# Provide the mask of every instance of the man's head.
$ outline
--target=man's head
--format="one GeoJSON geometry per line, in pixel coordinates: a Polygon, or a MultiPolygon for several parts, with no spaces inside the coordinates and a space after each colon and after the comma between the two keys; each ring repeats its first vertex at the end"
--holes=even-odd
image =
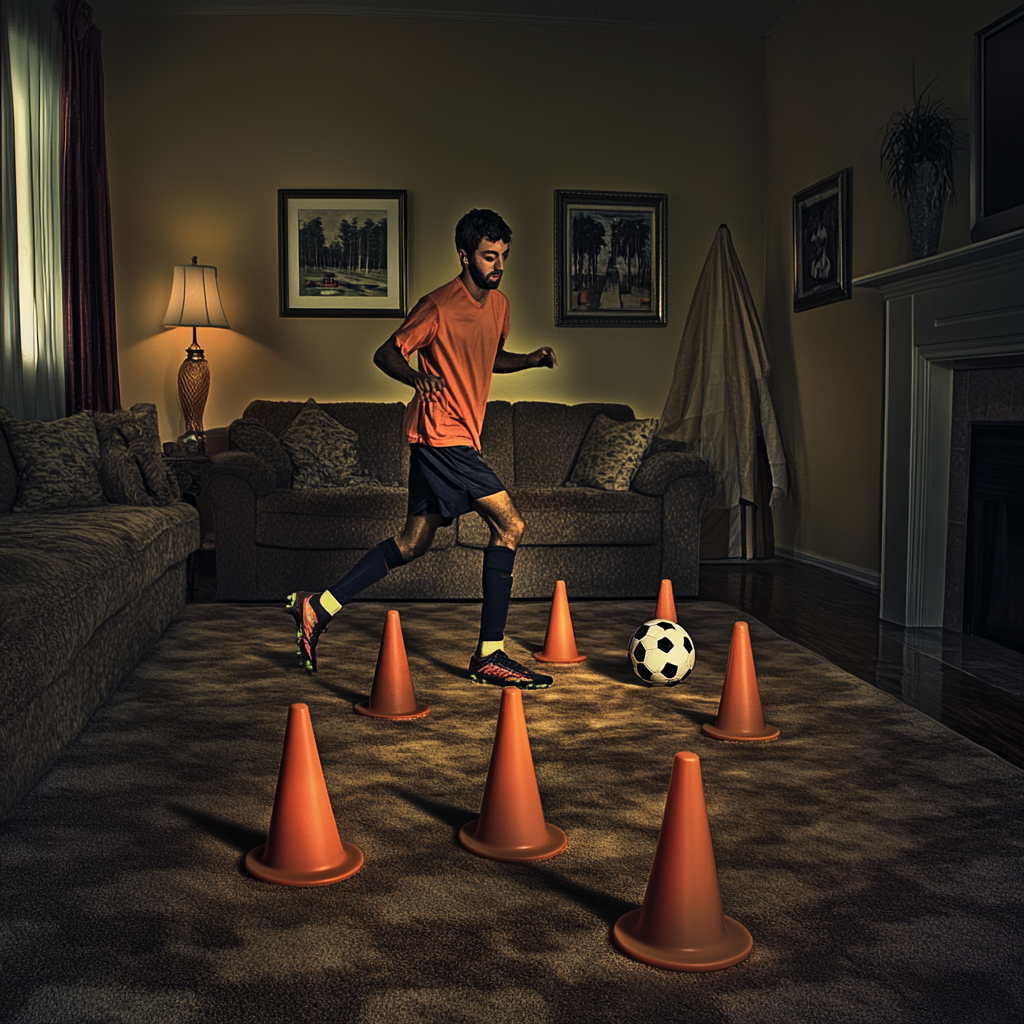
{"type": "Polygon", "coordinates": [[[477,286],[484,289],[494,289],[499,286],[503,270],[504,259],[508,254],[512,231],[500,216],[491,210],[474,209],[462,217],[456,226],[455,243],[462,265],[477,286]]]}

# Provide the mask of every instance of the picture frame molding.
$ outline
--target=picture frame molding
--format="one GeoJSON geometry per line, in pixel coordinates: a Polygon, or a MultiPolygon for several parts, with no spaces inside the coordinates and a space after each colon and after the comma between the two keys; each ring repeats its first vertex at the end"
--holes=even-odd
{"type": "MultiPolygon", "coordinates": [[[[407,290],[408,204],[408,190],[384,189],[290,189],[278,189],[279,316],[284,317],[309,318],[404,318],[408,312],[407,290]],[[296,304],[293,288],[298,278],[293,278],[292,260],[295,254],[292,236],[292,203],[308,199],[314,203],[319,200],[334,202],[350,200],[357,206],[374,201],[393,205],[397,209],[396,244],[393,250],[389,237],[388,297],[390,301],[392,281],[397,292],[396,301],[384,305],[373,306],[353,296],[324,297],[350,301],[351,305],[322,303],[296,304]],[[396,254],[398,266],[392,272],[390,255],[396,254]]],[[[389,219],[388,232],[392,231],[389,219]]]]}
{"type": "Polygon", "coordinates": [[[554,310],[556,327],[667,327],[667,247],[668,195],[663,193],[557,189],[554,193],[554,310]],[[651,242],[652,269],[651,274],[652,291],[651,312],[645,314],[634,310],[581,312],[570,309],[571,275],[569,243],[570,236],[568,219],[570,208],[581,203],[597,206],[621,207],[650,206],[654,221],[654,237],[651,242]]]}
{"type": "Polygon", "coordinates": [[[852,298],[851,236],[852,210],[852,167],[847,167],[797,192],[793,197],[792,221],[793,243],[793,311],[798,312],[852,298]],[[836,246],[837,272],[835,286],[817,292],[801,291],[801,265],[803,257],[800,216],[802,207],[815,197],[833,188],[837,189],[838,201],[837,225],[839,236],[836,246]]]}

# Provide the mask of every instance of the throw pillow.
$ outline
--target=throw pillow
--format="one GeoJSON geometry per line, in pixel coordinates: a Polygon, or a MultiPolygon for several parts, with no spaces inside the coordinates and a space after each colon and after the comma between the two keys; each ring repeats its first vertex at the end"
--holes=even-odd
{"type": "Polygon", "coordinates": [[[231,423],[228,430],[229,440],[237,449],[254,455],[266,463],[272,470],[277,488],[288,488],[292,485],[293,468],[292,461],[282,441],[256,418],[240,418],[231,423]]]}
{"type": "Polygon", "coordinates": [[[53,511],[66,508],[104,504],[105,499],[99,476],[98,466],[100,459],[99,443],[91,412],[81,412],[69,417],[52,421],[33,421],[17,420],[7,409],[0,409],[0,421],[18,472],[18,495],[11,512],[53,511]]]}
{"type": "Polygon", "coordinates": [[[181,491],[177,479],[162,457],[156,406],[151,403],[137,403],[128,410],[94,414],[101,455],[99,466],[101,482],[107,499],[113,503],[147,506],[173,504],[181,499],[181,491]]]}
{"type": "Polygon", "coordinates": [[[658,427],[658,420],[654,418],[620,422],[598,413],[585,438],[568,484],[605,490],[627,491],[658,427]]]}
{"type": "Polygon", "coordinates": [[[379,486],[379,482],[365,471],[360,460],[357,434],[336,421],[310,399],[280,437],[294,467],[293,487],[297,489],[311,488],[379,486]]]}

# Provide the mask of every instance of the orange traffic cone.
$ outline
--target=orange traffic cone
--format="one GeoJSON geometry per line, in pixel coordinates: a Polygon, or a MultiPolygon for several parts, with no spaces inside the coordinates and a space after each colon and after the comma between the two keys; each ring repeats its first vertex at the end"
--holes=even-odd
{"type": "Polygon", "coordinates": [[[671,580],[663,579],[661,585],[654,615],[654,619],[662,619],[677,623],[678,621],[671,580]]]}
{"type": "Polygon", "coordinates": [[[576,646],[564,580],[558,580],[555,586],[551,611],[543,648],[534,654],[535,659],[542,662],[561,664],[576,664],[585,660],[586,655],[578,653],[576,646]]]}
{"type": "Polygon", "coordinates": [[[304,887],[330,884],[351,876],[361,868],[364,860],[362,851],[355,845],[341,841],[323,776],[307,704],[297,703],[289,708],[280,772],[267,841],[250,852],[244,860],[248,871],[258,878],[279,884],[304,887]]]}
{"type": "Polygon", "coordinates": [[[430,707],[416,701],[410,674],[398,610],[388,610],[382,635],[378,658],[369,701],[355,705],[355,711],[368,716],[397,720],[423,717],[429,713],[430,707]]]}
{"type": "Polygon", "coordinates": [[[489,769],[478,819],[463,826],[459,835],[461,844],[471,852],[490,859],[517,862],[544,860],[556,856],[566,848],[567,840],[563,830],[545,822],[531,754],[523,707],[521,690],[507,686],[503,691],[489,769]]]}
{"type": "Polygon", "coordinates": [[[702,731],[708,736],[719,740],[740,741],[769,741],[778,738],[781,730],[765,723],[759,693],[750,642],[747,622],[735,622],[719,710],[714,724],[703,724],[702,731]]]}
{"type": "Polygon", "coordinates": [[[720,892],[703,791],[699,758],[693,752],[682,752],[675,755],[662,824],[642,907],[619,918],[612,931],[615,941],[622,953],[653,966],[683,971],[713,971],[731,966],[748,957],[754,942],[746,927],[723,914],[720,892]]]}

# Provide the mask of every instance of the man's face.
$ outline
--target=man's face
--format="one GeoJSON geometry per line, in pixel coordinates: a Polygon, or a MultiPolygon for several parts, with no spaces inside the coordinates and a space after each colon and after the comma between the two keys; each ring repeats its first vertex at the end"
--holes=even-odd
{"type": "Polygon", "coordinates": [[[462,249],[459,253],[474,282],[479,288],[493,290],[499,287],[504,267],[504,262],[508,255],[510,248],[509,244],[500,240],[496,241],[482,239],[477,248],[470,257],[462,249]]]}

